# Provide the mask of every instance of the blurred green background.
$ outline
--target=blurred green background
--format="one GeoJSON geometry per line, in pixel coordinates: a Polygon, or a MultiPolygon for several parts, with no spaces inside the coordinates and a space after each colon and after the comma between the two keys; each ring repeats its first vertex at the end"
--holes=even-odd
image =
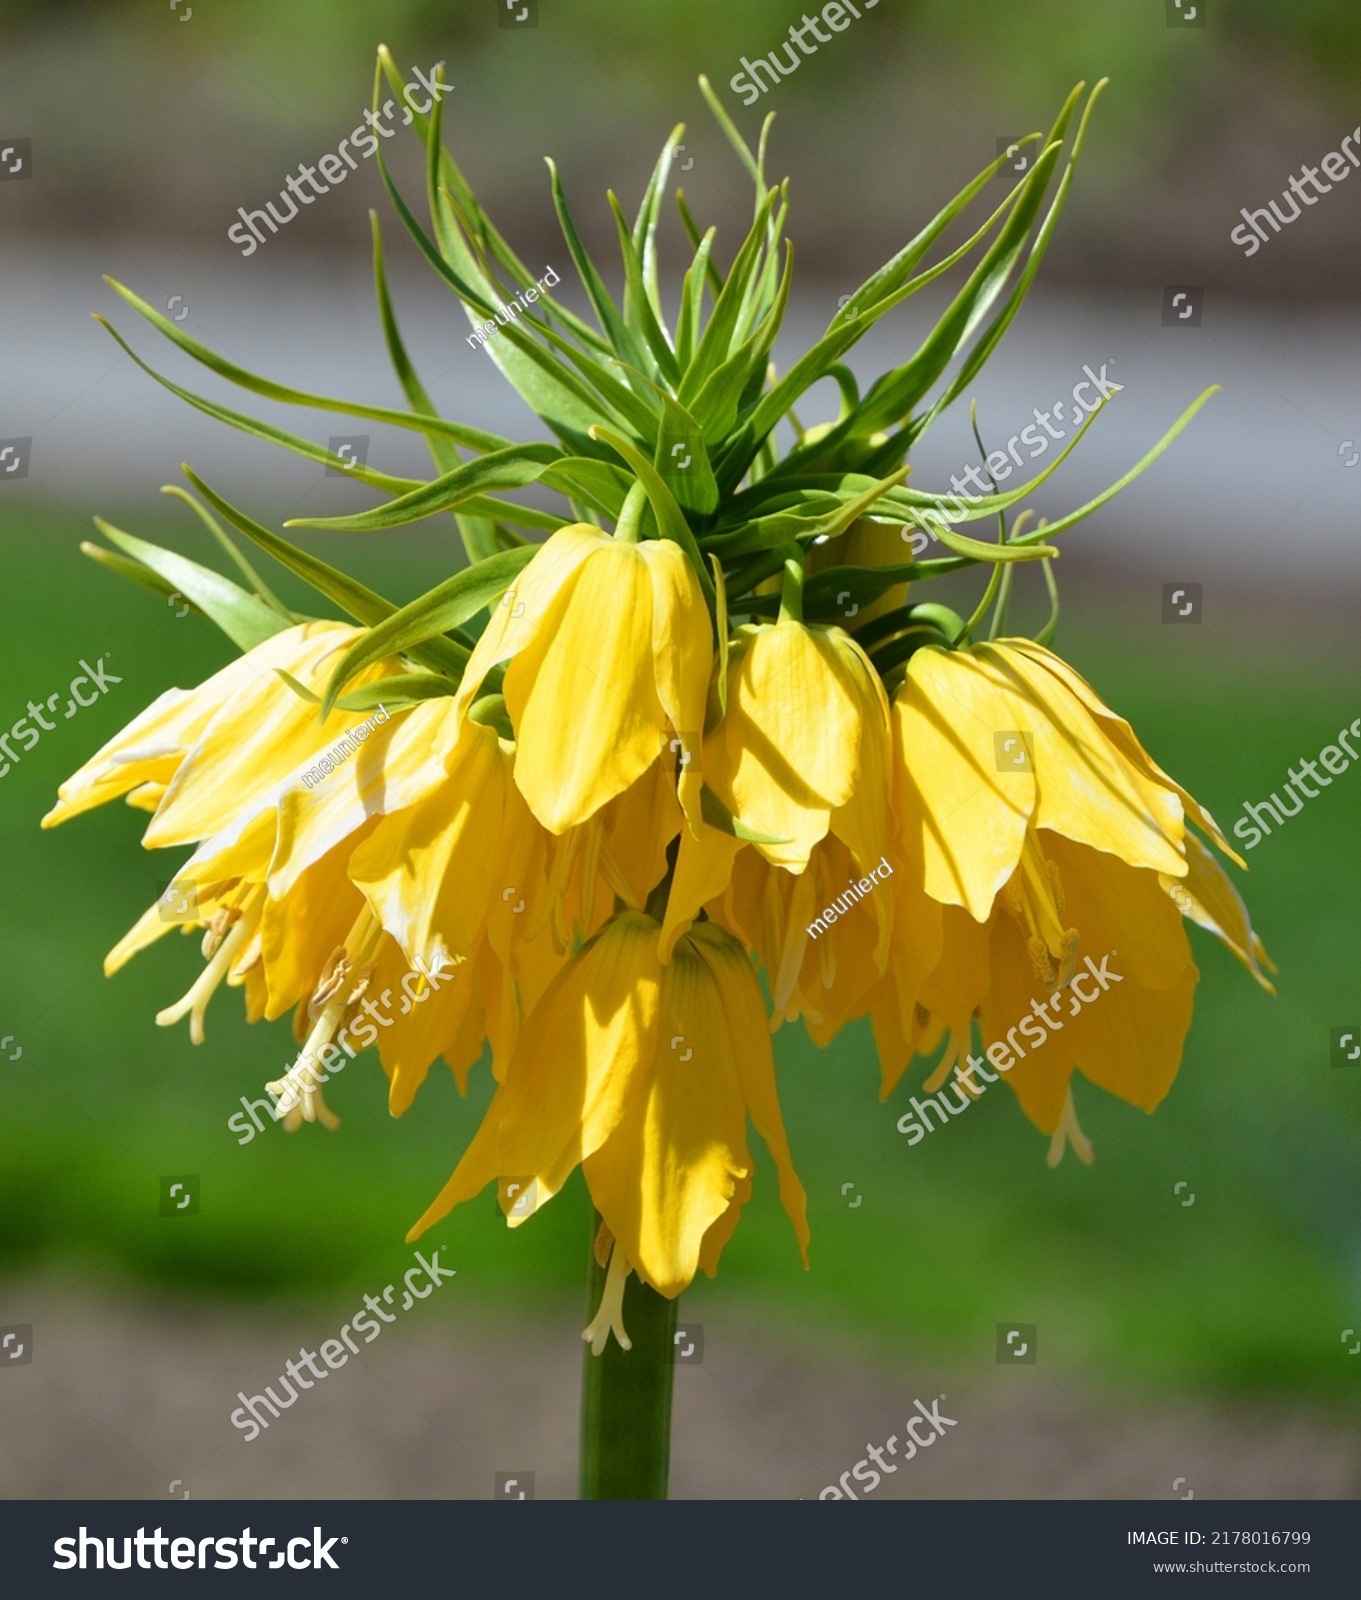
{"type": "MultiPolygon", "coordinates": [[[[995,153],[997,138],[1044,122],[1077,77],[1114,76],[1042,283],[1093,292],[1194,280],[1245,295],[1344,305],[1356,296],[1354,206],[1328,208],[1249,265],[1224,249],[1225,217],[1278,191],[1301,159],[1334,147],[1353,116],[1361,21],[1353,0],[1211,0],[1211,28],[1192,38],[1166,28],[1163,4],[1036,0],[1026,6],[887,0],[765,102],[744,113],[725,86],[740,56],[774,48],[799,10],[765,0],[543,0],[534,36],[497,29],[495,2],[200,0],[184,25],[169,7],[122,0],[0,0],[0,96],[9,133],[33,134],[41,182],[0,186],[1,264],[156,262],[176,250],[217,267],[237,204],[259,205],[300,162],[330,148],[368,98],[373,45],[382,37],[403,66],[448,61],[450,142],[499,222],[531,259],[553,236],[541,155],[558,155],[572,193],[636,195],[667,128],[687,115],[707,208],[732,234],[751,202],[693,90],[706,70],[749,135],[767,108],[780,112],[775,169],[795,173],[801,284],[850,286],[995,153]]],[[[1047,1361],[1107,1392],[1320,1403],[1353,1413],[1361,1360],[1346,1360],[1340,1330],[1361,1324],[1361,1073],[1329,1066],[1329,1030],[1361,1020],[1356,968],[1361,776],[1347,775],[1251,855],[1243,890],[1281,974],[1273,1001],[1209,937],[1192,934],[1202,978],[1181,1076],[1151,1119],[1078,1082],[1078,1110],[1098,1160],[1045,1168],[1045,1143],[999,1086],[957,1124],[910,1148],[894,1124],[924,1074],[919,1063],[883,1106],[868,1027],[853,1026],[825,1053],[788,1028],[776,1040],[786,1123],[810,1201],[813,1271],[802,1272],[767,1161],[718,1279],[690,1291],[691,1316],[742,1308],[830,1345],[991,1362],[995,1324],[1013,1318],[1042,1325],[1047,1361]]],[[[105,652],[122,682],[27,753],[0,787],[0,1280],[64,1271],[238,1304],[372,1287],[459,1157],[491,1092],[484,1066],[464,1102],[438,1067],[404,1120],[391,1120],[377,1061],[364,1057],[327,1091],[342,1129],[269,1130],[242,1148],[226,1122],[291,1056],[287,1023],[247,1029],[234,991],[214,1000],[202,1049],[153,1021],[200,970],[195,942],[170,937],[106,982],[100,960],[174,871],[137,845],[146,817],[118,805],[40,834],[58,783],[167,686],[197,683],[232,654],[216,631],[95,569],[77,550],[93,512],[210,562],[212,547],[186,522],[40,480],[0,488],[0,728],[105,652]],[[201,1174],[204,1207],[189,1227],[156,1216],[160,1174],[201,1174]]],[[[1335,593],[1335,612],[1284,583],[1227,597],[1202,628],[1168,629],[1094,570],[1068,588],[1057,646],[1225,826],[1359,713],[1354,593],[1335,593]]],[[[527,1228],[508,1233],[489,1194],[435,1231],[482,1304],[536,1309],[579,1301],[589,1224],[580,1178],[527,1228]]],[[[400,600],[448,574],[448,537],[418,535],[330,543],[327,555],[400,600]]],[[[363,203],[383,204],[372,187],[298,222],[287,246],[321,268],[366,275],[363,203]]],[[[293,505],[252,501],[248,472],[267,447],[236,440],[241,503],[275,526],[293,505]]],[[[0,397],[0,436],[35,431],[12,388],[0,397]]],[[[589,243],[602,243],[609,213],[597,202],[577,210],[589,243]]],[[[1243,438],[1235,471],[1249,481],[1269,440],[1243,438]]]]}

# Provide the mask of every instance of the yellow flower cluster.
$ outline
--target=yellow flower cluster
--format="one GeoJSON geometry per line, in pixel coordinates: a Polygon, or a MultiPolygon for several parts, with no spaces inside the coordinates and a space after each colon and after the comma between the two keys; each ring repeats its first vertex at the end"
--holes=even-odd
{"type": "MultiPolygon", "coordinates": [[[[774,1156],[782,1200],[806,1253],[808,1227],[777,1098],[770,1032],[799,1016],[821,1044],[854,1018],[871,1017],[887,1095],[914,1056],[939,1052],[943,1078],[979,1030],[986,1045],[1070,981],[1083,954],[1119,951],[1122,983],[1007,1075],[1036,1127],[1086,1153],[1069,1086],[1074,1071],[1145,1111],[1157,1106],[1177,1071],[1197,980],[1182,916],[1209,928],[1264,983],[1264,953],[1242,903],[1204,840],[1234,854],[1210,816],[1145,754],[1132,732],[1058,656],[1026,639],[915,650],[891,697],[861,645],[840,627],[781,617],[716,633],[695,566],[676,542],[618,537],[575,523],[541,544],[473,647],[457,693],[397,708],[322,786],[302,778],[350,723],[340,709],[319,720],[313,701],[363,629],[319,621],[279,631],[192,692],[169,690],[63,785],[48,826],[119,796],[152,813],[147,846],[197,846],[177,877],[195,891],[206,968],[164,1023],[189,1014],[195,1040],[214,989],[242,985],[251,1021],[294,1011],[298,1043],[314,1054],[404,974],[453,961],[455,976],[380,1032],[392,1112],[402,1113],[439,1056],[463,1085],[489,1040],[496,1091],[479,1131],[410,1238],[494,1182],[512,1227],[549,1202],[579,1165],[616,1249],[611,1282],[630,1269],[667,1297],[715,1265],[753,1189],[748,1120],[774,1156]]],[[[154,905],[107,958],[109,972],[171,928],[154,905]]],[[[396,658],[366,667],[351,688],[399,677],[408,669],[396,658]]],[[[289,1120],[334,1120],[313,1086],[289,1120]]]]}

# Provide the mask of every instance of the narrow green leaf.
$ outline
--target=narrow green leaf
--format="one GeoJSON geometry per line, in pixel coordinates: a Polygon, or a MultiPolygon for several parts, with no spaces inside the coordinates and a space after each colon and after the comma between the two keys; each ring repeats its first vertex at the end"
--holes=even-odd
{"type": "MultiPolygon", "coordinates": [[[[125,286],[107,275],[104,280],[136,311],[193,358],[232,383],[268,399],[284,403],[337,412],[414,431],[439,434],[478,451],[501,449],[509,442],[497,436],[432,415],[422,415],[346,401],[293,388],[267,380],[219,356],[155,310],[125,286]]],[[[119,336],[114,333],[129,354],[150,372],[119,336]]],[[[113,331],[104,317],[95,318],[113,331]]]]}
{"type": "Polygon", "coordinates": [[[542,482],[570,498],[583,500],[592,508],[612,520],[617,520],[633,480],[614,463],[587,457],[568,457],[553,464],[544,474],[542,482]]]}
{"type": "MultiPolygon", "coordinates": [[[[184,466],[183,471],[197,490],[230,524],[358,622],[371,627],[394,613],[398,607],[362,584],[250,519],[208,486],[191,468],[184,466]]],[[[470,651],[452,639],[430,641],[412,656],[435,671],[460,675],[470,651]]]]}
{"type": "Polygon", "coordinates": [[[693,357],[683,376],[678,391],[678,398],[687,405],[694,399],[710,374],[732,353],[731,346],[750,280],[756,271],[764,248],[765,225],[777,191],[772,190],[766,196],[761,209],[740,249],[716,302],[693,357]]]}
{"type": "Polygon", "coordinates": [[[374,681],[339,699],[336,705],[341,709],[359,712],[371,712],[384,706],[391,710],[435,698],[450,697],[457,692],[457,682],[440,674],[407,673],[374,681]]]}
{"type": "Polygon", "coordinates": [[[677,152],[679,142],[685,131],[685,126],[682,122],[675,127],[663,148],[650,179],[638,212],[633,231],[633,248],[642,261],[644,282],[651,307],[659,325],[665,332],[665,318],[660,296],[656,236],[662,202],[672,163],[677,152]]]}
{"type": "Polygon", "coordinates": [[[225,551],[258,596],[290,624],[303,620],[290,611],[268,587],[253,565],[208,510],[178,485],[164,485],[160,491],[185,503],[194,513],[225,551]]]}
{"type": "Polygon", "coordinates": [[[157,372],[139,357],[110,323],[96,314],[94,318],[110,333],[134,362],[156,382],[199,411],[238,430],[280,446],[307,459],[345,471],[348,476],[389,493],[400,494],[417,485],[419,481],[390,476],[363,465],[341,459],[322,446],[220,405],[179,386],[157,372]]]}
{"type": "Polygon", "coordinates": [[[760,198],[764,191],[763,171],[714,91],[706,75],[700,75],[698,82],[702,94],[720,128],[757,186],[757,201],[759,209],[760,198]]]}
{"type": "Polygon", "coordinates": [[[764,379],[770,352],[782,323],[792,285],[794,253],[792,242],[786,240],[786,265],[780,286],[773,303],[765,318],[735,353],[709,376],[695,399],[691,411],[707,439],[719,440],[725,438],[734,424],[745,393],[754,380],[759,385],[764,379]]]}
{"type": "MultiPolygon", "coordinates": [[[[832,319],[833,324],[859,315],[899,289],[909,279],[912,269],[939,236],[995,176],[1009,155],[1004,153],[984,169],[888,262],[878,269],[853,293],[832,319]]],[[[947,264],[952,265],[973,247],[1015,199],[1019,183],[995,210],[981,229],[939,266],[931,269],[930,276],[936,276],[947,264]]],[[[1040,136],[1036,133],[1017,141],[1019,147],[1028,144],[1040,136]]],[[[923,274],[923,282],[930,280],[923,274]]]]}
{"type": "Polygon", "coordinates": [[[138,561],[88,541],[81,541],[79,548],[83,554],[120,576],[135,582],[165,600],[177,595],[188,610],[199,616],[204,616],[203,612],[171,584],[138,561]]]}
{"type": "Polygon", "coordinates": [[[1180,434],[1210,398],[1221,390],[1221,385],[1215,384],[1204,390],[1154,446],[1116,482],[1092,500],[1065,516],[1018,537],[1012,545],[1031,545],[1041,539],[1047,540],[1090,515],[1113,498],[1158,458],[1180,434]]]}
{"type": "MultiPolygon", "coordinates": [[[[387,282],[379,219],[376,211],[370,209],[376,298],[390,360],[413,412],[427,417],[437,414],[407,352],[397,321],[387,282]]],[[[451,472],[460,462],[458,450],[451,440],[436,434],[428,434],[427,441],[436,469],[441,472],[451,472]]]]}
{"type": "Polygon", "coordinates": [[[607,199],[615,218],[621,255],[625,272],[625,321],[637,338],[641,338],[652,355],[656,370],[672,385],[679,383],[680,371],[673,349],[654,311],[643,279],[642,264],[635,248],[621,207],[613,191],[608,191],[607,199]]]}
{"type": "Polygon", "coordinates": [[[368,666],[391,655],[409,654],[459,625],[500,597],[537,552],[533,546],[495,555],[454,576],[401,608],[353,643],[338,664],[327,687],[323,713],[328,713],[349,681],[368,666]]]}
{"type": "MultiPolygon", "coordinates": [[[[690,210],[683,190],[678,189],[676,195],[678,209],[691,244],[698,251],[701,244],[701,231],[690,210]]],[[[706,254],[704,261],[704,276],[712,295],[716,299],[722,289],[725,280],[721,271],[713,260],[711,254],[706,254]]],[[[709,229],[710,236],[715,233],[716,229],[709,229]]]]}
{"type": "Polygon", "coordinates": [[[644,368],[648,365],[642,347],[625,323],[599,273],[580,240],[565,197],[558,168],[552,158],[545,158],[550,174],[553,202],[563,236],[588,298],[616,356],[637,368],[644,368]]]}
{"type": "Polygon", "coordinates": [[[562,453],[556,445],[542,443],[509,448],[480,457],[380,507],[342,517],[289,519],[284,526],[306,526],[334,531],[369,532],[403,525],[452,508],[488,490],[518,488],[537,481],[548,466],[562,459],[562,453]]]}
{"type": "Polygon", "coordinates": [[[669,395],[664,395],[664,413],[654,464],[681,508],[687,512],[707,515],[716,509],[719,498],[718,488],[709,462],[702,432],[696,419],[669,395]]]}
{"type": "Polygon", "coordinates": [[[188,598],[244,652],[292,625],[286,618],[221,575],[185,557],[132,536],[97,517],[94,525],[118,550],[142,563],[188,598]]]}
{"type": "Polygon", "coordinates": [[[697,245],[695,255],[683,281],[676,337],[677,360],[682,369],[688,368],[693,356],[697,335],[702,321],[703,297],[710,261],[710,254],[716,230],[711,227],[697,245]]]}

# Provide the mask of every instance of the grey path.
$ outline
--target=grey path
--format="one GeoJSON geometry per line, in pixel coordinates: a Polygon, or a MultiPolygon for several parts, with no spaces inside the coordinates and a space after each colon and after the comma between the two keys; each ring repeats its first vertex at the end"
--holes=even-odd
{"type": "MultiPolygon", "coordinates": [[[[347,1366],[314,1386],[253,1443],[227,1421],[238,1388],[251,1393],[276,1380],[288,1356],[333,1334],[353,1307],[311,1305],[295,1310],[92,1293],[72,1280],[41,1279],[3,1287],[4,1320],[33,1322],[33,1361],[0,1371],[0,1497],[9,1498],[283,1498],[492,1498],[494,1473],[533,1474],[539,1499],[573,1496],[581,1324],[565,1312],[469,1317],[455,1298],[396,1324],[347,1366]]],[[[1171,1498],[1192,1491],[1196,1499],[1349,1498],[1361,1494],[1361,1439],[1336,1416],[1283,1406],[1213,1408],[1195,1401],[1141,1406],[1085,1393],[1038,1366],[951,1373],[906,1357],[893,1367],[832,1343],[816,1348],[781,1342],[771,1326],[706,1324],[703,1364],[677,1370],[673,1498],[810,1499],[903,1427],[917,1398],[956,1424],[876,1489],[873,1498],[1171,1498]]]]}

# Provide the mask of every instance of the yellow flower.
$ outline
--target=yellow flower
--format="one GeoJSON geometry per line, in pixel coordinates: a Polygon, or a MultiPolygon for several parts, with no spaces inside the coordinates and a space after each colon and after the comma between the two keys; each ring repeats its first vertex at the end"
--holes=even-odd
{"type": "Polygon", "coordinates": [[[759,987],[744,953],[731,937],[711,923],[699,924],[678,941],[667,965],[658,955],[659,924],[643,913],[625,911],[619,915],[559,973],[523,1026],[513,1059],[477,1133],[449,1182],[409,1235],[411,1240],[496,1179],[509,1223],[516,1226],[557,1193],[578,1164],[616,1246],[616,1257],[667,1297],[680,1293],[702,1263],[712,1271],[714,1240],[728,1236],[753,1167],[745,1132],[749,1115],[776,1160],[782,1197],[803,1250],[807,1242],[804,1193],[794,1173],[778,1104],[770,1044],[759,987]]]}
{"type": "MultiPolygon", "coordinates": [[[[673,737],[698,744],[712,666],[712,627],[695,571],[679,545],[662,540],[628,543],[584,523],[559,529],[545,542],[493,614],[467,665],[457,702],[460,711],[471,705],[493,665],[509,660],[503,690],[517,744],[516,782],[535,816],[554,835],[580,824],[639,779],[673,737]]],[[[699,827],[699,752],[681,770],[679,794],[691,827],[699,827]]]]}
{"type": "Polygon", "coordinates": [[[859,791],[860,803],[845,816],[861,837],[846,840],[862,854],[876,825],[883,834],[888,742],[887,703],[880,680],[860,647],[841,630],[786,620],[740,627],[729,654],[726,715],[704,744],[704,776],[726,806],[748,830],[766,839],[755,846],[771,863],[800,872],[832,824],[833,813],[847,809],[859,791]]]}
{"type": "MultiPolygon", "coordinates": [[[[1187,816],[1229,850],[1213,819],[1142,752],[1132,732],[1064,662],[1030,641],[1011,640],[966,651],[919,650],[893,707],[900,844],[907,857],[919,856],[925,889],[942,907],[935,964],[917,965],[910,982],[880,986],[873,1012],[888,1093],[912,1056],[947,1046],[926,1087],[931,1092],[968,1059],[972,1022],[1033,1123],[1052,1136],[1051,1164],[1070,1142],[1085,1161],[1092,1151],[1078,1123],[1070,1083],[1074,1071],[1148,1112],[1164,1097],[1178,1070],[1198,976],[1182,925],[1183,914],[1215,933],[1270,990],[1260,964],[1266,957],[1241,900],[1187,816]]],[[[967,1074],[950,1085],[956,1097],[975,1090],[967,1074]]]]}

